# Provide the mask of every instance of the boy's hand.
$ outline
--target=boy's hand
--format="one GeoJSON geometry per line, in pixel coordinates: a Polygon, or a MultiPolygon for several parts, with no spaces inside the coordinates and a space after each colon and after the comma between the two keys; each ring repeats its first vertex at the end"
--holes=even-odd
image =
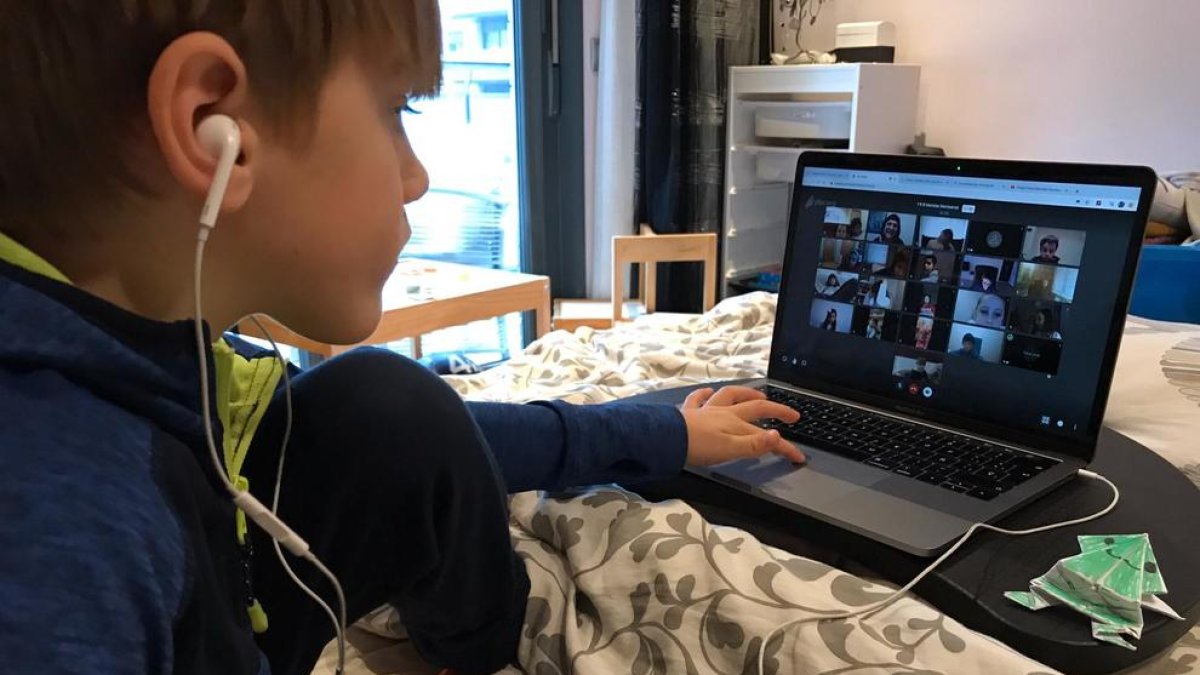
{"type": "Polygon", "coordinates": [[[800,414],[792,408],[766,400],[766,396],[758,390],[740,386],[729,386],[716,391],[710,388],[696,390],[687,397],[681,409],[687,428],[688,440],[687,463],[694,465],[708,466],[737,459],[755,457],[771,452],[797,463],[805,462],[804,454],[774,430],[765,430],[752,423],[765,418],[778,419],[788,424],[797,422],[800,414]]]}

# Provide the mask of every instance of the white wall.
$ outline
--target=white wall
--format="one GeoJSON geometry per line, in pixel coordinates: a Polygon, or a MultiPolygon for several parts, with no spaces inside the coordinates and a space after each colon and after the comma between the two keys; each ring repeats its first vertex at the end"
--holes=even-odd
{"type": "Polygon", "coordinates": [[[805,27],[804,42],[807,48],[832,49],[837,22],[889,20],[897,25],[897,62],[922,64],[919,126],[929,133],[929,142],[960,156],[1133,163],[1148,164],[1160,171],[1200,168],[1200,0],[835,0],[823,7],[816,25],[805,27]]]}

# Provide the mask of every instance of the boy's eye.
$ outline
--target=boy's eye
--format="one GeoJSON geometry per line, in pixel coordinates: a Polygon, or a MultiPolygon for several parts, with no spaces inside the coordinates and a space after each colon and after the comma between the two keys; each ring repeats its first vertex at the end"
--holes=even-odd
{"type": "Polygon", "coordinates": [[[406,100],[403,104],[393,106],[391,110],[391,123],[396,133],[402,133],[403,124],[402,115],[407,114],[421,114],[411,106],[406,100]]]}

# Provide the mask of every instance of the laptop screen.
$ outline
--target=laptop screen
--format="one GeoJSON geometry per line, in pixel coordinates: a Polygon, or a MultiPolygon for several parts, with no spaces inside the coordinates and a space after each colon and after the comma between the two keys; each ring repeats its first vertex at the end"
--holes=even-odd
{"type": "Polygon", "coordinates": [[[796,187],[788,266],[772,356],[771,377],[821,390],[823,384],[846,396],[882,399],[899,411],[942,420],[970,420],[1050,440],[1085,442],[1099,433],[1098,397],[1106,396],[1109,379],[1102,372],[1116,329],[1124,275],[1132,275],[1130,249],[1142,231],[1141,187],[824,167],[804,165],[796,187]]]}

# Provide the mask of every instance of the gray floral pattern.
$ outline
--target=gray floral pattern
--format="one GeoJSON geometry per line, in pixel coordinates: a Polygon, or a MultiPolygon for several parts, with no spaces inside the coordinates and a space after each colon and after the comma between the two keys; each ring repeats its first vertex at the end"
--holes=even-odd
{"type": "MultiPolygon", "coordinates": [[[[617,673],[754,674],[763,640],[777,625],[800,618],[828,615],[864,606],[890,594],[891,588],[764,545],[743,531],[712,525],[681,501],[652,503],[614,486],[562,494],[526,493],[511,499],[514,545],[532,573],[533,591],[518,657],[523,670],[541,675],[576,673],[617,673]]],[[[870,618],[808,623],[773,635],[765,645],[764,673],[1046,673],[1047,668],[967,629],[914,598],[905,598],[870,618]]]]}
{"type": "MultiPolygon", "coordinates": [[[[515,547],[526,563],[533,587],[517,657],[522,671],[539,675],[755,674],[764,638],[781,623],[861,607],[888,595],[890,587],[763,545],[744,531],[712,525],[681,501],[653,503],[612,486],[562,494],[524,493],[511,498],[511,530],[515,547]]],[[[472,399],[524,401],[557,397],[576,402],[600,402],[657,388],[714,380],[761,376],[765,372],[775,313],[775,296],[758,293],[727,300],[703,316],[667,319],[652,314],[613,331],[556,332],[544,337],[506,365],[477,375],[446,378],[463,395],[472,399]]],[[[874,674],[1048,673],[1052,671],[973,631],[909,596],[869,618],[807,623],[774,635],[765,646],[766,673],[874,674]]],[[[1164,654],[1134,671],[1138,675],[1200,675],[1200,626],[1164,654]]],[[[359,629],[397,641],[405,638],[393,612],[384,608],[359,624],[359,629]]],[[[356,656],[349,673],[426,672],[378,666],[379,660],[356,656]]],[[[327,649],[318,672],[332,672],[332,650],[327,649]]]]}

